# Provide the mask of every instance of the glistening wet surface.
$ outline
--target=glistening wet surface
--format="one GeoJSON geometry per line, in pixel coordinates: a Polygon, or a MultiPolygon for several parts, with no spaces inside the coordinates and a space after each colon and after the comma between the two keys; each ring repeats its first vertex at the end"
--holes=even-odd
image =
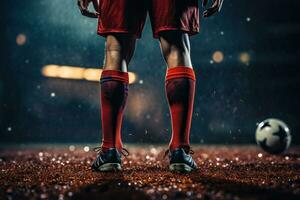
{"type": "Polygon", "coordinates": [[[28,146],[22,148],[12,147],[0,149],[0,199],[123,199],[233,199],[300,199],[300,148],[292,148],[284,154],[275,156],[265,153],[255,146],[223,146],[211,145],[194,147],[195,154],[193,156],[199,166],[198,170],[188,174],[172,173],[168,171],[168,159],[163,158],[165,147],[159,146],[135,146],[129,145],[130,156],[123,158],[123,172],[106,173],[94,172],[90,170],[90,165],[96,156],[95,152],[91,151],[91,146],[62,145],[58,146],[45,145],[32,147],[28,146]]]}

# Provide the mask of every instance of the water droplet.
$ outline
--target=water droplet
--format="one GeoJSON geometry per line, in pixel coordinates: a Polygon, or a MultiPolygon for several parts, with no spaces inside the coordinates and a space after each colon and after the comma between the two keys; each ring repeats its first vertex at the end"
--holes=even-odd
{"type": "Polygon", "coordinates": [[[287,156],[285,156],[285,160],[289,160],[289,157],[287,156]]]}
{"type": "Polygon", "coordinates": [[[86,152],[89,152],[90,149],[89,146],[85,146],[83,150],[86,152]]]}
{"type": "Polygon", "coordinates": [[[70,145],[69,148],[70,151],[74,151],[75,150],[75,146],[74,145],[70,145]]]}

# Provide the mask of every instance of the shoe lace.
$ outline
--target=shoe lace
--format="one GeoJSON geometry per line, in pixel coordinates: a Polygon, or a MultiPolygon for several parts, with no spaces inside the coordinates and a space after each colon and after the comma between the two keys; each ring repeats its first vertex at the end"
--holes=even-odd
{"type": "MultiPolygon", "coordinates": [[[[163,156],[164,160],[167,156],[171,154],[171,153],[170,149],[167,149],[164,154],[164,158],[163,156]]],[[[188,149],[188,151],[186,153],[193,155],[195,153],[192,149],[188,149]]]]}
{"type": "MultiPolygon", "coordinates": [[[[120,152],[124,157],[128,157],[130,153],[129,152],[127,149],[123,148],[120,150],[120,152]]],[[[99,147],[95,147],[94,146],[93,151],[97,152],[97,154],[99,154],[103,153],[103,149],[100,145],[99,147]]]]}
{"type": "Polygon", "coordinates": [[[95,152],[98,154],[101,154],[103,151],[101,146],[97,147],[94,147],[93,150],[95,152]]]}
{"type": "Polygon", "coordinates": [[[121,152],[120,150],[121,154],[125,157],[128,157],[130,154],[128,150],[122,147],[121,152]]]}
{"type": "Polygon", "coordinates": [[[170,150],[168,149],[167,149],[164,154],[163,159],[164,159],[170,154],[170,150]]]}

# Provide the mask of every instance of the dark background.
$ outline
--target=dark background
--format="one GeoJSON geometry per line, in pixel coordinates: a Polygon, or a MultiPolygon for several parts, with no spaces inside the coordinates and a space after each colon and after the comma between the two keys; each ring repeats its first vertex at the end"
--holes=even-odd
{"type": "MultiPolygon", "coordinates": [[[[278,118],[289,124],[293,137],[292,144],[300,144],[299,132],[300,72],[298,60],[300,56],[300,16],[299,11],[300,1],[290,0],[241,1],[235,0],[225,0],[222,12],[211,18],[201,22],[201,33],[191,38],[193,64],[197,75],[197,92],[195,100],[191,139],[195,143],[253,143],[256,124],[267,118],[278,118]],[[211,62],[214,51],[222,51],[225,59],[220,63],[211,62]],[[239,59],[242,52],[250,56],[250,61],[245,63],[239,59]]],[[[82,17],[74,0],[52,0],[26,1],[17,0],[1,2],[1,17],[0,114],[0,141],[16,143],[41,142],[100,142],[99,88],[97,82],[45,78],[40,74],[43,65],[54,64],[97,68],[102,65],[104,54],[104,39],[96,35],[97,20],[82,17]],[[22,45],[17,45],[16,40],[20,33],[26,36],[26,42],[22,45]],[[55,92],[55,97],[50,95],[55,92]]],[[[136,52],[128,70],[137,73],[140,80],[130,86],[130,92],[123,127],[123,138],[125,142],[167,143],[170,137],[170,118],[164,92],[164,79],[166,67],[160,52],[157,40],[153,40],[149,20],[143,32],[143,38],[138,41],[136,52]]]]}

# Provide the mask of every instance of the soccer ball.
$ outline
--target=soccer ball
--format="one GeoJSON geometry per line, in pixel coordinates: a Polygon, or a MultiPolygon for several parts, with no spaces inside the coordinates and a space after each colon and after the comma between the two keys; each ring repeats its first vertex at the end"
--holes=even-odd
{"type": "Polygon", "coordinates": [[[259,124],[256,130],[256,141],[259,146],[265,151],[272,154],[278,154],[283,152],[290,146],[291,140],[291,136],[290,131],[288,127],[283,121],[276,119],[267,119],[265,120],[259,124]]]}

